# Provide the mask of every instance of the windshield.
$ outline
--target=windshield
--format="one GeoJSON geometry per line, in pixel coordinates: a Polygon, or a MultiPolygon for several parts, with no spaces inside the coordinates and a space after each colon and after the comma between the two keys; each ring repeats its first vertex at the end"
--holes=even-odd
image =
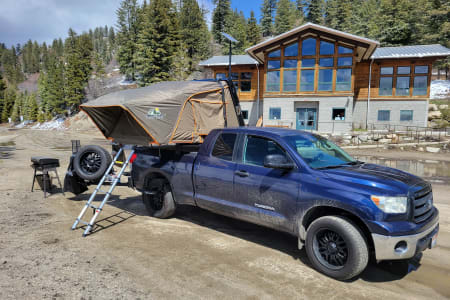
{"type": "Polygon", "coordinates": [[[297,135],[293,136],[287,136],[283,138],[303,159],[312,169],[333,167],[341,165],[345,165],[351,163],[356,163],[357,161],[336,145],[330,141],[322,137],[316,135],[306,136],[297,135]]]}

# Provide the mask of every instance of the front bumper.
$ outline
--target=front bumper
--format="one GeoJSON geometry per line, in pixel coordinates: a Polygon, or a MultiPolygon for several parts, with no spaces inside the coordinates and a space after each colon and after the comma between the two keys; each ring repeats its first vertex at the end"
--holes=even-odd
{"type": "Polygon", "coordinates": [[[432,225],[424,231],[417,234],[402,236],[389,236],[372,233],[372,237],[375,249],[375,255],[377,260],[387,260],[408,259],[423,251],[431,246],[431,239],[438,233],[439,227],[438,218],[435,218],[432,225]]]}

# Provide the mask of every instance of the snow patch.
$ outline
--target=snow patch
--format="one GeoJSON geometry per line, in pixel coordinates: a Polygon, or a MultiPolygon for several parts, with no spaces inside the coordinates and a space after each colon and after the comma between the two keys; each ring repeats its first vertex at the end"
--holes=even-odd
{"type": "Polygon", "coordinates": [[[131,80],[126,80],[125,76],[123,76],[121,82],[120,80],[119,85],[124,86],[128,85],[132,85],[136,84],[136,82],[131,80]]]}
{"type": "Polygon", "coordinates": [[[450,98],[450,80],[434,80],[431,82],[430,89],[430,99],[439,99],[450,98]]]}
{"type": "Polygon", "coordinates": [[[64,126],[64,122],[65,120],[63,118],[60,118],[40,124],[39,123],[33,126],[32,129],[47,130],[64,130],[67,128],[64,126]]]}

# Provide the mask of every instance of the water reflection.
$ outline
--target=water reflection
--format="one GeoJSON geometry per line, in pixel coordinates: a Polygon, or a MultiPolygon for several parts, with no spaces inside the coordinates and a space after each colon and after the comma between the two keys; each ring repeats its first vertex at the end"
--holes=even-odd
{"type": "Polygon", "coordinates": [[[401,160],[378,157],[368,156],[354,156],[358,159],[365,162],[377,164],[402,170],[424,178],[430,181],[435,182],[450,182],[450,162],[439,161],[429,160],[401,160]]]}

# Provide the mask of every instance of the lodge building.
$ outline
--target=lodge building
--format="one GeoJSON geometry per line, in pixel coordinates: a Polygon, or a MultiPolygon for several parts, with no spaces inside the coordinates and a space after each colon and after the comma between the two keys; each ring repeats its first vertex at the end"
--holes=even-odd
{"type": "MultiPolygon", "coordinates": [[[[365,128],[374,124],[385,124],[415,126],[427,126],[427,116],[432,67],[434,60],[445,58],[450,55],[450,49],[440,45],[425,45],[394,47],[383,47],[376,41],[311,23],[308,23],[246,49],[246,55],[233,55],[232,60],[232,78],[237,89],[246,122],[254,126],[261,115],[264,126],[280,126],[305,130],[316,130],[322,132],[345,132],[355,128],[365,128]]],[[[215,56],[198,64],[210,70],[215,78],[228,78],[228,56],[215,56]]]]}

